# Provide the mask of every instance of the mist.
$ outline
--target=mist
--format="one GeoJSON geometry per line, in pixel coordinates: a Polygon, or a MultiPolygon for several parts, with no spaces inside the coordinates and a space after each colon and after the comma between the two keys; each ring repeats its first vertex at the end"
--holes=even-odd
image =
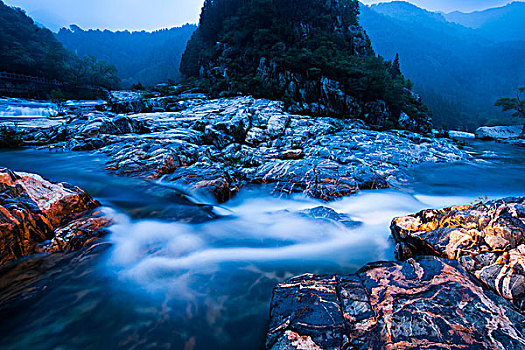
{"type": "MultiPolygon", "coordinates": [[[[150,31],[182,25],[186,23],[198,23],[200,11],[204,0],[77,0],[73,1],[65,0],[6,0],[5,3],[11,6],[21,7],[36,21],[54,31],[58,31],[60,28],[75,24],[85,29],[98,29],[138,31],[143,30],[150,31]]],[[[469,12],[507,4],[509,0],[469,0],[460,2],[451,0],[412,0],[411,3],[429,10],[446,12],[457,11],[469,12]]],[[[363,4],[373,4],[383,1],[363,0],[363,4]]]]}

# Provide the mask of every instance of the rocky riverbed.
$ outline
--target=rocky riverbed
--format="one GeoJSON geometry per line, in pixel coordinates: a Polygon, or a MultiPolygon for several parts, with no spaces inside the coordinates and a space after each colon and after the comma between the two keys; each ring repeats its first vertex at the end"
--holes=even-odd
{"type": "MultiPolygon", "coordinates": [[[[211,348],[242,349],[262,346],[269,298],[276,282],[265,346],[269,349],[426,348],[515,349],[525,348],[522,305],[524,287],[521,258],[525,221],[522,197],[422,212],[393,220],[392,229],[399,261],[371,263],[353,275],[344,275],[369,261],[393,259],[393,254],[378,253],[391,247],[380,222],[426,208],[413,195],[395,193],[397,187],[407,190],[412,185],[416,167],[452,183],[465,174],[465,165],[476,172],[467,182],[493,171],[487,166],[494,153],[479,161],[447,139],[438,139],[405,131],[377,131],[359,121],[288,114],[280,102],[245,97],[210,100],[194,94],[147,102],[147,107],[139,103],[121,103],[113,111],[123,112],[147,108],[148,112],[120,114],[109,111],[86,111],[49,127],[13,126],[6,122],[2,131],[3,143],[40,150],[37,154],[16,152],[4,159],[20,166],[14,159],[37,156],[52,164],[66,155],[78,154],[69,165],[67,179],[84,166],[80,159],[94,156],[105,165],[103,183],[117,179],[134,180],[122,189],[153,201],[152,193],[163,200],[148,206],[146,221],[135,204],[117,205],[139,200],[115,196],[105,203],[125,211],[132,217],[115,219],[84,191],[73,186],[46,180],[38,175],[2,169],[0,207],[3,211],[2,262],[0,290],[0,314],[9,322],[0,322],[0,333],[6,335],[7,346],[26,344],[40,348],[59,346],[58,338],[47,337],[51,328],[65,336],[74,333],[83,336],[62,337],[70,347],[82,344],[90,348],[105,346],[85,326],[87,310],[98,304],[99,322],[108,327],[111,346],[137,348],[145,344],[167,347],[175,342],[182,348],[197,349],[211,348]],[[20,338],[28,318],[40,333],[20,338]],[[95,262],[114,272],[118,277],[98,276],[95,262]],[[148,298],[136,297],[135,289],[147,289],[148,298]],[[288,279],[295,274],[319,271],[325,275],[306,274],[288,279]],[[35,315],[36,310],[51,309],[52,313],[35,315]],[[201,205],[196,202],[219,203],[230,201],[224,205],[201,205]],[[272,195],[271,200],[261,195],[256,188],[272,195]],[[120,295],[126,300],[126,310],[121,309],[120,295]],[[162,301],[155,304],[160,289],[162,301]]],[[[109,187],[91,186],[94,197],[104,196],[109,187]]],[[[507,168],[512,180],[521,168],[507,168]]],[[[501,166],[493,165],[499,175],[501,166]]]]}
{"type": "MultiPolygon", "coordinates": [[[[223,202],[233,197],[240,189],[249,185],[265,185],[278,195],[299,193],[324,200],[333,200],[367,189],[387,188],[409,180],[405,170],[424,163],[455,162],[469,159],[469,155],[445,139],[436,139],[405,131],[373,131],[361,121],[288,114],[281,102],[243,97],[208,100],[200,95],[191,94],[171,98],[169,105],[155,102],[178,112],[165,112],[118,115],[111,112],[93,112],[71,118],[61,125],[43,129],[6,128],[3,137],[20,146],[46,147],[55,150],[80,150],[102,152],[108,156],[107,170],[118,174],[153,179],[223,202]]],[[[136,105],[119,106],[118,110],[133,110],[136,105]]]]}
{"type": "Polygon", "coordinates": [[[297,277],[280,284],[274,291],[271,313],[271,319],[266,345],[266,349],[402,349],[525,349],[525,336],[523,306],[525,280],[523,276],[525,244],[525,198],[507,198],[473,205],[434,210],[426,210],[411,216],[396,218],[392,224],[392,234],[398,245],[397,250],[399,262],[372,263],[351,276],[324,276],[306,275],[297,277]]]}

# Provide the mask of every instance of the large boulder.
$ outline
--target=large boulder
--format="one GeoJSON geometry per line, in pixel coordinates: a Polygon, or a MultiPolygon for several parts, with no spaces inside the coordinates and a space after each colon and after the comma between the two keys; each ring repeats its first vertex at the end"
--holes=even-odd
{"type": "Polygon", "coordinates": [[[105,233],[104,229],[109,225],[110,220],[98,211],[100,204],[81,189],[64,183],[56,184],[50,182],[35,174],[19,173],[4,168],[0,170],[0,266],[13,262],[22,257],[44,251],[59,251],[81,247],[88,241],[105,233]]]}
{"type": "Polygon", "coordinates": [[[354,275],[346,276],[327,276],[303,275],[279,284],[275,289],[271,305],[271,317],[266,344],[267,349],[275,350],[308,349],[517,349],[525,347],[525,316],[516,311],[508,301],[488,290],[484,290],[479,282],[470,276],[460,264],[455,261],[431,257],[422,257],[404,262],[386,262],[370,264],[354,275]]]}
{"type": "Polygon", "coordinates": [[[411,216],[396,218],[392,224],[392,233],[398,244],[397,251],[398,258],[403,259],[411,258],[418,255],[433,255],[457,260],[471,273],[479,279],[488,287],[503,297],[513,302],[521,311],[525,311],[525,197],[509,198],[468,206],[459,206],[442,209],[426,210],[411,216]]]}
{"type": "Polygon", "coordinates": [[[481,127],[476,130],[475,134],[476,138],[492,140],[497,139],[503,139],[518,138],[524,129],[524,126],[516,125],[514,126],[505,126],[485,127],[481,127]]]}

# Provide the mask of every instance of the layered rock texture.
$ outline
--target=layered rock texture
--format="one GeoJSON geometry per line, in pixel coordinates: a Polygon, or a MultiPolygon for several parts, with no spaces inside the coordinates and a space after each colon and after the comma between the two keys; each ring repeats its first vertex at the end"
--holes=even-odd
{"type": "Polygon", "coordinates": [[[457,260],[471,273],[479,279],[488,287],[507,299],[513,302],[519,310],[525,311],[525,198],[508,198],[474,205],[434,210],[427,210],[414,215],[395,219],[392,224],[392,231],[395,239],[398,243],[397,254],[399,258],[404,259],[419,255],[433,255],[457,260]]]}
{"type": "Polygon", "coordinates": [[[475,134],[476,138],[490,140],[495,140],[508,139],[519,138],[521,134],[522,136],[525,129],[525,126],[521,125],[517,125],[513,126],[505,126],[485,127],[481,127],[476,130],[475,134]]]}
{"type": "Polygon", "coordinates": [[[153,179],[223,202],[227,201],[246,185],[263,185],[276,195],[301,194],[325,200],[331,200],[355,193],[360,190],[384,188],[408,180],[407,169],[428,162],[455,162],[469,159],[469,155],[446,140],[429,138],[407,131],[380,132],[371,130],[361,121],[290,114],[286,111],[282,102],[246,97],[226,98],[211,100],[199,95],[185,95],[171,98],[170,103],[181,111],[126,115],[116,115],[110,112],[93,112],[51,128],[36,130],[9,129],[8,137],[19,140],[21,146],[44,146],[57,150],[78,150],[102,152],[108,156],[107,169],[118,174],[153,179]]]}
{"type": "Polygon", "coordinates": [[[428,132],[432,128],[428,111],[419,98],[410,91],[410,84],[401,74],[398,60],[392,63],[375,56],[369,38],[358,22],[359,6],[357,1],[349,0],[256,0],[206,0],[202,11],[199,27],[189,42],[181,64],[182,73],[199,81],[200,85],[215,95],[235,95],[239,93],[285,101],[290,110],[297,113],[348,118],[359,118],[371,125],[382,127],[393,127],[428,132]]]}
{"type": "Polygon", "coordinates": [[[38,175],[25,173],[16,173],[4,168],[0,172],[0,266],[13,262],[22,257],[41,252],[55,252],[80,248],[105,233],[105,228],[109,226],[110,220],[98,210],[100,204],[79,188],[64,183],[54,184],[45,180],[38,175]]]}
{"type": "Polygon", "coordinates": [[[390,262],[370,264],[354,275],[346,276],[325,276],[303,275],[280,284],[275,288],[271,308],[271,319],[266,345],[267,349],[461,349],[520,349],[525,347],[525,316],[513,309],[510,303],[489,290],[484,290],[479,282],[470,276],[460,264],[455,261],[432,257],[422,257],[403,262],[390,262]]]}
{"type": "Polygon", "coordinates": [[[423,211],[414,215],[393,219],[392,233],[397,243],[397,257],[402,261],[373,263],[351,276],[325,276],[303,275],[280,284],[275,288],[271,308],[271,320],[265,348],[274,350],[283,349],[525,349],[525,258],[525,197],[504,199],[471,205],[423,211]]]}

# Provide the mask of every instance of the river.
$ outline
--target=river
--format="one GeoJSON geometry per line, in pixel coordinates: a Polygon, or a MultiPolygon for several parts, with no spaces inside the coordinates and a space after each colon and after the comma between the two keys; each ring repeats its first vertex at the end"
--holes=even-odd
{"type": "Polygon", "coordinates": [[[212,206],[177,190],[154,183],[111,175],[104,168],[105,156],[76,152],[65,153],[31,150],[0,150],[0,165],[19,171],[35,172],[53,181],[65,181],[83,188],[102,203],[117,221],[106,241],[87,251],[30,258],[13,267],[0,269],[0,349],[263,349],[273,286],[287,278],[301,273],[350,274],[369,262],[394,259],[389,227],[392,218],[427,208],[469,203],[486,197],[495,198],[525,194],[525,147],[466,139],[466,147],[478,160],[467,163],[426,165],[412,170],[414,181],[389,190],[369,191],[328,204],[300,197],[278,199],[257,188],[245,189],[233,200],[222,206],[212,206]],[[328,206],[362,224],[348,227],[326,221],[312,222],[292,214],[299,210],[321,206],[328,206]]]}

